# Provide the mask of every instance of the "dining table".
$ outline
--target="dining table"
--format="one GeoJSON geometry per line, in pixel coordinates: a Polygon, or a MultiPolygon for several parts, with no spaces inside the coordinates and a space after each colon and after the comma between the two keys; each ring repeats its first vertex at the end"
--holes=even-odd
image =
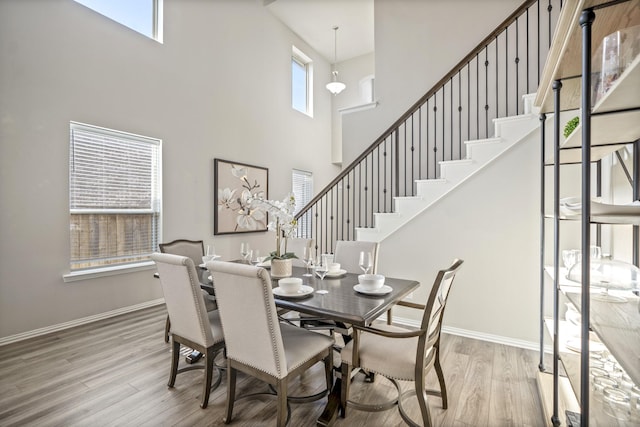
{"type": "MultiPolygon", "coordinates": [[[[291,277],[301,277],[304,291],[289,295],[285,295],[277,291],[278,283],[281,278],[271,277],[274,290],[274,299],[276,307],[285,311],[298,312],[318,318],[330,320],[341,323],[367,327],[420,286],[419,282],[415,280],[386,277],[384,281],[385,290],[372,295],[354,290],[358,284],[358,274],[350,273],[343,270],[333,274],[329,273],[322,279],[311,272],[312,276],[304,276],[307,271],[304,267],[293,267],[291,277]]],[[[320,417],[317,421],[317,425],[324,426],[332,425],[338,414],[340,403],[341,378],[337,377],[329,394],[327,404],[320,417]]],[[[198,271],[202,288],[213,294],[213,286],[210,273],[202,263],[198,271]]]]}

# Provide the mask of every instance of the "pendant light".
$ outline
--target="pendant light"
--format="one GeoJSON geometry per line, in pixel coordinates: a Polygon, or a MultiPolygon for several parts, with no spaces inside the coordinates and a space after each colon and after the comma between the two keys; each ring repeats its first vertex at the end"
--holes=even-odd
{"type": "Polygon", "coordinates": [[[338,81],[338,72],[335,68],[337,59],[337,34],[338,26],[333,26],[334,34],[334,60],[332,74],[332,81],[327,84],[326,87],[333,95],[336,95],[346,88],[346,85],[343,83],[338,81]]]}

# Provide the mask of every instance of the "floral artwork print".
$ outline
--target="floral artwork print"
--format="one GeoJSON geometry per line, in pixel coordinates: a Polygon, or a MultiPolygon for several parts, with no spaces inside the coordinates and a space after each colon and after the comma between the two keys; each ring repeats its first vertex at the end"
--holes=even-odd
{"type": "Polygon", "coordinates": [[[267,214],[264,209],[258,209],[250,203],[256,198],[267,198],[268,172],[266,168],[218,159],[214,159],[215,165],[215,181],[214,186],[215,190],[215,215],[214,234],[221,234],[266,231],[268,222],[267,214]]]}

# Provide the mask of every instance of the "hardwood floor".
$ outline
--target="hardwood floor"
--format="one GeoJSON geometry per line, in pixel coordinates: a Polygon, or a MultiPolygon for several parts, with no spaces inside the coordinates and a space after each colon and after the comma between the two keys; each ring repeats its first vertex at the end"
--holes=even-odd
{"type": "MultiPolygon", "coordinates": [[[[0,347],[0,426],[157,426],[161,425],[214,426],[223,425],[226,380],[211,395],[209,405],[204,411],[199,406],[203,371],[197,370],[179,374],[174,389],[167,388],[171,347],[162,340],[166,313],[164,306],[155,307],[36,338],[0,347]]],[[[440,426],[543,426],[544,422],[535,382],[537,358],[536,352],[449,335],[442,335],[442,358],[449,397],[449,409],[443,410],[439,399],[432,397],[429,402],[434,424],[440,426]]],[[[237,400],[232,425],[243,426],[273,425],[275,421],[275,398],[265,397],[237,400]]],[[[362,412],[351,409],[346,419],[338,419],[335,426],[405,426],[396,409],[377,413],[362,412]]],[[[364,383],[358,374],[351,389],[353,399],[382,402],[394,395],[395,390],[391,383],[378,376],[373,384],[364,383]]],[[[323,409],[326,399],[309,404],[291,404],[291,426],[313,426],[323,409]]],[[[318,391],[323,385],[323,367],[319,364],[290,385],[290,395],[303,395],[318,391]]],[[[264,384],[239,374],[237,390],[239,395],[268,390],[264,384]]],[[[429,386],[436,387],[436,375],[428,374],[429,386]]],[[[414,418],[418,415],[417,405],[409,411],[414,418]]]]}

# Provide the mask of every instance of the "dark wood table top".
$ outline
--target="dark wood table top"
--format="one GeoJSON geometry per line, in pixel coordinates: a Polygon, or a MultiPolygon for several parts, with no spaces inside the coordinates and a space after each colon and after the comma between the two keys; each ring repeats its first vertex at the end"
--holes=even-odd
{"type": "MultiPolygon", "coordinates": [[[[358,274],[348,273],[339,277],[326,277],[322,280],[316,276],[311,277],[303,276],[307,269],[299,267],[293,267],[292,277],[299,277],[303,279],[303,285],[311,286],[315,290],[312,294],[299,298],[291,298],[274,295],[276,306],[310,315],[362,326],[368,326],[377,318],[420,286],[418,281],[385,277],[385,284],[393,289],[389,294],[372,296],[356,292],[353,288],[358,282],[358,274]]],[[[202,288],[207,290],[212,289],[209,270],[198,268],[202,288]]],[[[273,287],[278,287],[278,279],[272,278],[273,287]]]]}
{"type": "MultiPolygon", "coordinates": [[[[385,295],[370,296],[356,292],[353,288],[358,282],[358,275],[349,273],[335,278],[326,277],[322,280],[317,277],[304,277],[305,268],[293,267],[292,277],[299,277],[303,279],[303,285],[311,286],[315,291],[310,295],[300,298],[291,298],[274,295],[276,306],[303,313],[342,322],[363,326],[368,326],[377,318],[382,315],[395,304],[420,286],[418,281],[399,279],[385,277],[385,284],[394,289],[389,293],[385,295]]],[[[274,288],[279,280],[273,278],[274,288]]]]}

